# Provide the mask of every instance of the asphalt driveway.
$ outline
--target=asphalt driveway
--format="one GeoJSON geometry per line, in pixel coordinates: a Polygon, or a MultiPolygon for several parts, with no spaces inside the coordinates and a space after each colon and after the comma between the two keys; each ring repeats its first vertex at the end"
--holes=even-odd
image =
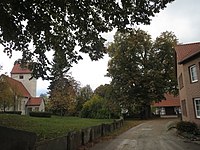
{"type": "Polygon", "coordinates": [[[168,131],[168,126],[175,121],[178,121],[175,119],[159,119],[161,120],[156,120],[148,121],[133,128],[124,133],[112,140],[106,141],[104,141],[95,145],[89,150],[200,150],[200,145],[196,143],[190,141],[186,139],[180,137],[175,134],[177,133],[173,130],[168,131]]]}

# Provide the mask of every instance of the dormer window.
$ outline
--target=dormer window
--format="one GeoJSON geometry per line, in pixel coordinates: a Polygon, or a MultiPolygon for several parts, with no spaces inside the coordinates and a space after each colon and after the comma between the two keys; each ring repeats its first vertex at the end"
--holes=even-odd
{"type": "Polygon", "coordinates": [[[23,79],[25,77],[23,75],[19,75],[19,79],[23,79]]]}
{"type": "Polygon", "coordinates": [[[197,82],[198,81],[197,72],[196,65],[193,65],[189,67],[190,77],[192,83],[197,82]]]}

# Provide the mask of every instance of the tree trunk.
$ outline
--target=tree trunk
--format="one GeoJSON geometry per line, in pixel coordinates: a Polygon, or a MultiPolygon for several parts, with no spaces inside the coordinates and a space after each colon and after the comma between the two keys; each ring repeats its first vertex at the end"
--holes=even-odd
{"type": "Polygon", "coordinates": [[[151,114],[151,107],[152,106],[148,105],[145,104],[143,108],[144,109],[142,117],[142,119],[148,119],[152,117],[151,114]]]}

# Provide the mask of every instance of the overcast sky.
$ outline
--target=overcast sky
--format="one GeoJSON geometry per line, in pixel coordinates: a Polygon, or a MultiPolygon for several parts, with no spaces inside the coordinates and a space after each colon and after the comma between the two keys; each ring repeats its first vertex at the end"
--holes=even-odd
{"type": "MultiPolygon", "coordinates": [[[[163,10],[153,18],[152,19],[151,25],[145,26],[141,26],[139,27],[148,32],[152,37],[154,39],[162,33],[160,32],[171,31],[178,37],[179,43],[186,43],[199,42],[200,40],[200,8],[199,10],[200,4],[200,0],[176,0],[170,4],[163,10]]],[[[110,57],[106,56],[104,58],[98,61],[91,61],[87,55],[84,55],[84,60],[79,61],[79,63],[74,65],[72,69],[71,68],[72,75],[75,79],[81,83],[81,86],[84,86],[88,84],[92,87],[93,90],[101,84],[105,84],[110,82],[109,78],[105,76],[107,68],[107,63],[110,57]]],[[[12,58],[10,59],[2,52],[2,48],[0,45],[0,64],[3,65],[3,71],[0,72],[2,73],[8,72],[7,73],[9,76],[15,60],[21,57],[19,53],[14,52],[12,58]]],[[[40,93],[46,93],[49,85],[49,81],[42,81],[40,78],[37,83],[37,95],[40,95],[40,93]]],[[[115,31],[103,35],[109,42],[112,42],[115,31]]]]}

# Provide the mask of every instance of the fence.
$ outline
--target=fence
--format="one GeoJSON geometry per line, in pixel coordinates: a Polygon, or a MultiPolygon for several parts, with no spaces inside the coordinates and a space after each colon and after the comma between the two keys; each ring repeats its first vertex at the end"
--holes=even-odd
{"type": "Polygon", "coordinates": [[[103,124],[96,126],[89,127],[78,131],[74,131],[68,132],[65,136],[59,137],[45,141],[40,142],[36,142],[36,134],[34,133],[12,129],[0,126],[0,149],[5,150],[18,150],[16,149],[25,150],[76,150],[81,146],[93,141],[100,137],[101,137],[119,128],[123,125],[123,119],[119,119],[121,120],[114,120],[114,122],[110,124],[103,124]]]}

